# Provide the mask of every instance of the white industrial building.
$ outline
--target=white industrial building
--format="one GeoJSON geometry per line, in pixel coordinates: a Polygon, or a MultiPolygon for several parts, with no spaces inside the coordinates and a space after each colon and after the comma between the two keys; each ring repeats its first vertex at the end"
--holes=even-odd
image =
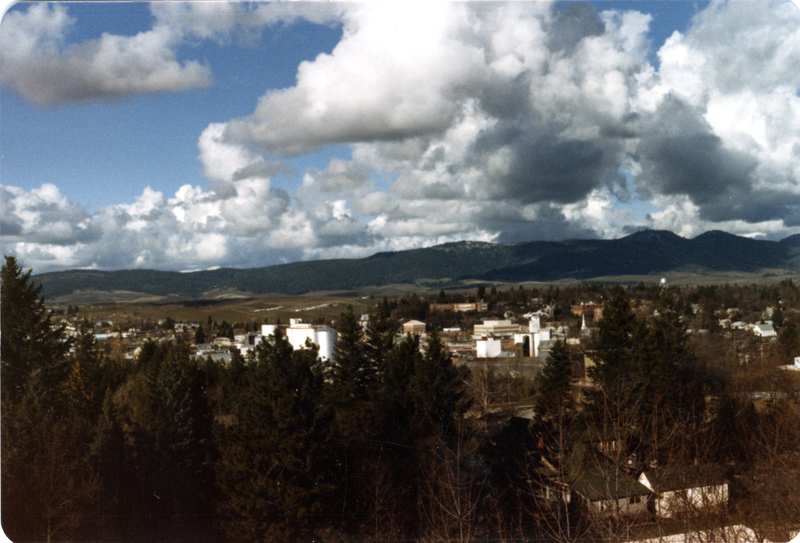
{"type": "Polygon", "coordinates": [[[491,336],[499,337],[503,336],[510,337],[516,333],[520,332],[520,326],[512,323],[510,320],[484,320],[483,324],[478,324],[474,325],[473,338],[478,339],[491,336]]]}
{"type": "MultiPolygon", "coordinates": [[[[338,332],[330,327],[313,325],[308,323],[303,323],[301,319],[290,319],[290,325],[286,329],[286,337],[294,349],[301,349],[306,347],[307,340],[319,347],[319,358],[324,361],[331,361],[338,336],[338,332]]],[[[262,326],[262,335],[267,336],[274,335],[277,325],[266,324],[262,326]]]]}
{"type": "Polygon", "coordinates": [[[500,339],[490,338],[484,338],[476,341],[476,354],[478,358],[495,358],[501,356],[502,351],[500,339]]]}

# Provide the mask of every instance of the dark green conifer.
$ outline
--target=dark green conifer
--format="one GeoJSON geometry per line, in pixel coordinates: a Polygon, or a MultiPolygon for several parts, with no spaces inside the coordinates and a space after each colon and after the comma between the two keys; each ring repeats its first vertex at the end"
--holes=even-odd
{"type": "Polygon", "coordinates": [[[164,475],[164,496],[172,496],[175,514],[200,514],[203,510],[207,513],[213,486],[213,463],[216,450],[213,442],[211,406],[205,393],[206,378],[195,360],[191,359],[187,345],[177,345],[162,365],[157,378],[157,388],[159,408],[159,421],[156,443],[156,448],[166,469],[164,475]]]}
{"type": "Polygon", "coordinates": [[[246,378],[246,391],[241,398],[238,424],[226,430],[217,471],[218,483],[223,494],[219,507],[228,536],[233,541],[310,541],[324,529],[328,520],[324,514],[331,503],[332,487],[328,480],[333,468],[330,462],[330,447],[327,443],[331,415],[319,401],[322,394],[322,379],[312,371],[318,353],[313,348],[294,351],[284,336],[276,334],[258,348],[258,361],[246,378]]]}
{"type": "Polygon", "coordinates": [[[345,405],[352,402],[364,399],[368,394],[368,388],[374,381],[377,368],[373,366],[365,355],[361,327],[353,311],[352,306],[348,306],[346,311],[341,314],[338,330],[338,339],[334,348],[332,370],[332,380],[335,402],[340,405],[345,405]]]}
{"type": "Polygon", "coordinates": [[[561,410],[569,405],[571,398],[570,384],[572,377],[572,367],[569,352],[565,343],[561,340],[557,340],[549,353],[546,364],[539,377],[537,400],[537,409],[543,416],[551,416],[556,414],[561,410]]]}
{"type": "Polygon", "coordinates": [[[631,343],[636,320],[627,298],[623,289],[617,286],[614,291],[613,298],[603,307],[603,316],[598,325],[598,337],[594,357],[597,364],[589,369],[589,374],[591,378],[608,392],[618,397],[624,395],[627,388],[632,384],[633,370],[633,359],[631,343]]]}
{"type": "Polygon", "coordinates": [[[464,381],[466,368],[462,370],[454,366],[439,335],[435,331],[428,334],[423,356],[415,359],[416,365],[409,386],[409,390],[413,402],[415,417],[420,429],[436,428],[442,437],[456,431],[455,423],[466,406],[462,402],[464,381]]]}
{"type": "Polygon", "coordinates": [[[66,369],[64,365],[62,335],[62,329],[51,327],[50,317],[41,294],[41,285],[35,285],[31,278],[31,269],[24,273],[14,257],[6,257],[0,273],[0,305],[2,312],[0,323],[0,380],[4,400],[17,401],[25,392],[25,382],[32,373],[38,370],[41,374],[39,379],[50,386],[55,386],[63,379],[66,369]]]}
{"type": "Polygon", "coordinates": [[[387,358],[393,347],[395,332],[397,328],[397,322],[390,318],[387,307],[379,304],[376,312],[370,320],[366,331],[363,349],[369,366],[374,371],[383,371],[387,358]]]}

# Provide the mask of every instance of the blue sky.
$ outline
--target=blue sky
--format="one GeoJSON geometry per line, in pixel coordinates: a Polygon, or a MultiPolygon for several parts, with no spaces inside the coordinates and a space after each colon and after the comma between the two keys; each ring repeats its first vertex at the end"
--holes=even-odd
{"type": "Polygon", "coordinates": [[[0,153],[0,244],[36,272],[74,268],[202,269],[220,266],[251,267],[302,259],[353,257],[465,239],[505,242],[539,239],[616,238],[644,228],[668,229],[689,238],[711,229],[774,240],[800,232],[800,11],[787,1],[597,1],[593,2],[431,3],[246,3],[202,2],[18,3],[9,9],[0,27],[0,153]]]}

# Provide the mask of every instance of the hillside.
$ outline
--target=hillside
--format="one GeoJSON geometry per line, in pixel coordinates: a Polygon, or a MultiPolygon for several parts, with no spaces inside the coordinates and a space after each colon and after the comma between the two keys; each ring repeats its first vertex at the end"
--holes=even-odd
{"type": "Polygon", "coordinates": [[[561,279],[585,280],[598,277],[646,275],[674,272],[688,272],[702,274],[725,272],[751,273],[766,270],[800,271],[800,236],[793,236],[780,241],[754,240],[716,231],[708,232],[692,239],[685,239],[670,232],[648,230],[615,240],[575,240],[505,244],[474,242],[456,242],[423,249],[379,253],[367,258],[307,261],[250,269],[221,269],[185,273],[149,270],[131,270],[111,271],[79,270],[41,274],[35,277],[43,286],[43,294],[50,299],[80,291],[127,291],[144,295],[198,297],[215,290],[225,289],[256,294],[276,293],[297,295],[311,292],[342,291],[397,284],[419,284],[423,282],[445,285],[468,280],[483,280],[489,282],[553,281],[561,279]]]}

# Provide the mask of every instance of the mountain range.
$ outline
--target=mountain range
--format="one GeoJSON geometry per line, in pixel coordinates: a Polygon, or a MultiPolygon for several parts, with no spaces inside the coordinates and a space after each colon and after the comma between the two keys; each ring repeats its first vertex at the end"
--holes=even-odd
{"type": "Polygon", "coordinates": [[[800,272],[800,234],[778,241],[756,240],[718,231],[710,231],[689,240],[668,231],[645,230],[616,240],[533,241],[521,243],[455,242],[422,249],[378,253],[367,258],[305,261],[248,269],[223,268],[205,271],[179,272],[148,270],[123,270],[117,271],[75,270],[35,275],[46,298],[51,299],[81,291],[125,291],[157,296],[200,297],[214,291],[234,291],[253,294],[271,293],[296,295],[312,292],[357,290],[396,284],[419,284],[448,285],[473,280],[495,282],[553,281],[563,279],[586,280],[602,277],[660,274],[670,272],[706,274],[725,272],[753,272],[782,270],[789,273],[800,272]]]}

